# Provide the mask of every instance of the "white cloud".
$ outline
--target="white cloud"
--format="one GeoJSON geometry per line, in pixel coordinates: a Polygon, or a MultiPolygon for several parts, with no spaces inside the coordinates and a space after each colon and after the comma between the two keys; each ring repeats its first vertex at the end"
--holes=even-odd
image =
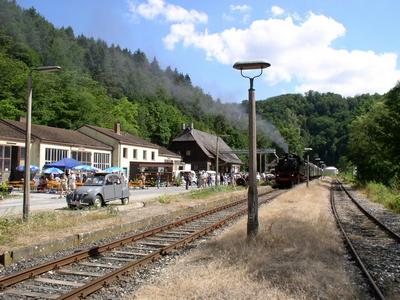
{"type": "Polygon", "coordinates": [[[285,12],[284,9],[280,8],[282,7],[276,6],[272,6],[271,9],[271,11],[274,16],[278,16],[283,14],[285,12]]]}
{"type": "Polygon", "coordinates": [[[251,9],[251,7],[245,4],[243,5],[230,5],[229,7],[231,12],[235,12],[246,13],[250,11],[251,9]]]}
{"type": "Polygon", "coordinates": [[[332,45],[335,40],[344,36],[347,30],[342,24],[327,16],[310,13],[306,16],[297,20],[291,16],[284,18],[272,18],[253,21],[247,28],[239,29],[232,27],[221,32],[209,33],[207,29],[203,30],[196,29],[196,23],[207,23],[207,15],[203,13],[168,4],[163,0],[148,0],[145,4],[133,5],[135,13],[147,19],[153,19],[163,15],[166,21],[171,22],[170,31],[163,39],[166,48],[172,51],[177,45],[181,44],[185,47],[191,47],[203,50],[208,60],[214,60],[222,64],[231,65],[236,61],[255,60],[266,60],[272,65],[265,73],[265,80],[271,85],[284,82],[296,84],[295,91],[302,92],[313,90],[324,92],[335,92],[347,96],[363,93],[384,93],[394,86],[400,78],[400,71],[397,67],[397,55],[393,53],[378,53],[371,51],[336,49],[332,45]]]}
{"type": "Polygon", "coordinates": [[[207,23],[208,19],[207,14],[200,12],[196,10],[188,10],[180,6],[175,5],[166,3],[164,0],[147,0],[147,2],[136,5],[134,0],[128,0],[129,10],[133,17],[140,16],[146,19],[153,20],[159,17],[163,17],[167,22],[174,23],[180,22],[189,23],[207,23]]]}
{"type": "Polygon", "coordinates": [[[277,84],[283,82],[297,82],[296,91],[303,92],[313,89],[322,92],[336,92],[346,96],[362,93],[384,93],[394,86],[396,81],[400,79],[400,72],[397,68],[397,55],[393,53],[376,53],[372,51],[367,51],[336,49],[332,47],[333,41],[345,35],[346,29],[342,24],[329,17],[310,13],[302,22],[296,23],[292,18],[259,20],[252,22],[248,28],[244,29],[230,28],[218,33],[208,33],[208,31],[197,31],[194,25],[188,26],[181,24],[172,25],[170,32],[164,39],[166,47],[172,50],[178,43],[182,43],[184,47],[194,47],[204,50],[207,60],[215,60],[223,64],[231,65],[236,61],[263,59],[269,62],[273,65],[266,72],[266,79],[269,84],[277,84]]]}

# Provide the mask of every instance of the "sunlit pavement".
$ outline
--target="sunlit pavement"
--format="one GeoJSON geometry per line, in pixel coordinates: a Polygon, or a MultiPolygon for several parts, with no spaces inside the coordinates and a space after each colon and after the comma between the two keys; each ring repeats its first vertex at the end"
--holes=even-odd
{"type": "MultiPolygon", "coordinates": [[[[67,207],[65,197],[60,198],[59,194],[45,193],[40,193],[32,192],[30,195],[30,211],[64,209],[67,207]]],[[[144,201],[155,198],[162,195],[168,195],[182,193],[198,188],[190,188],[187,191],[183,185],[179,187],[160,187],[159,189],[155,187],[151,187],[144,189],[134,189],[130,190],[130,202],[139,201],[144,201]]],[[[11,197],[0,201],[0,216],[22,214],[23,200],[23,194],[21,191],[11,192],[11,197]]]]}

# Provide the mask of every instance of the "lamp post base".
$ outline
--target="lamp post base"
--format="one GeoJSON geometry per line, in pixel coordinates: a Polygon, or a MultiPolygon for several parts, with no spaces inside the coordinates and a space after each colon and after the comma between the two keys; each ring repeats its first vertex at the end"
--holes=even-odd
{"type": "Polygon", "coordinates": [[[253,239],[257,236],[259,224],[258,219],[258,194],[257,187],[250,185],[248,189],[248,216],[247,231],[247,235],[249,239],[253,239]]]}

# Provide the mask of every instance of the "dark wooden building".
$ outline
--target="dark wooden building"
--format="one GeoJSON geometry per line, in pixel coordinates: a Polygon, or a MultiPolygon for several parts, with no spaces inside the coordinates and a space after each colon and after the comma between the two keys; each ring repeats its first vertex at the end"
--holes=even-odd
{"type": "MultiPolygon", "coordinates": [[[[169,148],[172,151],[180,155],[185,163],[191,164],[192,170],[196,171],[207,170],[215,170],[216,166],[217,140],[217,136],[198,130],[188,127],[173,140],[169,148]]],[[[222,138],[218,138],[219,160],[219,172],[226,173],[234,172],[235,173],[240,171],[240,167],[243,163],[234,153],[226,153],[232,149],[226,144],[222,138]]]]}

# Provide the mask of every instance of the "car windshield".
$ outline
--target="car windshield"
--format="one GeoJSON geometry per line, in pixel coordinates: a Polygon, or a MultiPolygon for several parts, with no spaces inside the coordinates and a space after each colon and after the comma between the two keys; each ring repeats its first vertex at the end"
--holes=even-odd
{"type": "Polygon", "coordinates": [[[98,186],[103,185],[105,180],[105,176],[103,175],[99,176],[96,176],[87,178],[87,179],[84,185],[87,186],[94,186],[92,185],[98,186]]]}

